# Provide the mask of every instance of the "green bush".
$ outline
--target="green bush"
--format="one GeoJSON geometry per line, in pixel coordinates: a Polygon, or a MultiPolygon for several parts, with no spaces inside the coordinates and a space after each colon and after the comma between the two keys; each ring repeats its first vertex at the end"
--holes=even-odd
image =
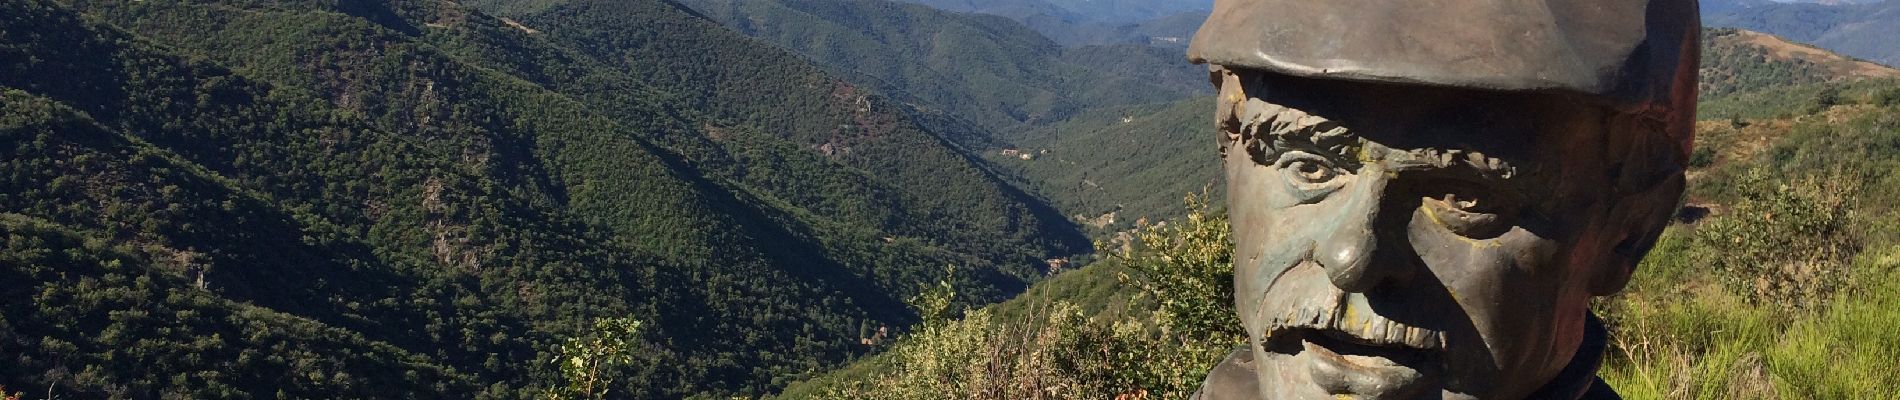
{"type": "MultiPolygon", "coordinates": [[[[1139,289],[1129,296],[1152,297],[1153,302],[1128,299],[1128,303],[1153,306],[1144,312],[1091,315],[1067,300],[1046,300],[1032,305],[1017,317],[1002,317],[992,309],[971,310],[959,321],[931,318],[884,354],[866,361],[871,372],[840,382],[813,382],[821,388],[794,387],[785,393],[786,398],[911,399],[1102,399],[1126,395],[1137,398],[1185,398],[1197,390],[1208,370],[1242,341],[1230,299],[1232,275],[1230,231],[1224,216],[1207,211],[1204,197],[1190,197],[1188,217],[1176,224],[1158,224],[1141,228],[1133,236],[1138,240],[1107,261],[1130,269],[1120,280],[1139,289]]],[[[940,315],[946,299],[954,297],[945,281],[916,299],[922,315],[940,315]]]]}
{"type": "Polygon", "coordinates": [[[1852,209],[1849,199],[1851,181],[1845,179],[1807,178],[1789,182],[1771,182],[1763,170],[1752,170],[1739,177],[1738,190],[1740,200],[1724,217],[1712,221],[1697,233],[1697,245],[1723,251],[1707,252],[1707,263],[1722,279],[1725,284],[1752,303],[1775,304],[1789,309],[1810,308],[1822,304],[1844,284],[1849,261],[1859,246],[1849,233],[1852,209]]]}
{"type": "Polygon", "coordinates": [[[1705,168],[1713,165],[1716,159],[1716,155],[1713,149],[1706,147],[1697,147],[1692,153],[1688,165],[1692,168],[1705,168]]]}
{"type": "Polygon", "coordinates": [[[1873,104],[1885,107],[1900,105],[1900,88],[1890,88],[1876,93],[1871,100],[1873,104]]]}
{"type": "Polygon", "coordinates": [[[560,380],[551,386],[545,394],[550,400],[573,399],[605,399],[616,381],[623,377],[623,371],[643,359],[643,346],[640,337],[642,322],[632,318],[618,317],[595,320],[591,328],[574,337],[570,337],[558,347],[556,354],[548,363],[558,369],[560,380]]]}

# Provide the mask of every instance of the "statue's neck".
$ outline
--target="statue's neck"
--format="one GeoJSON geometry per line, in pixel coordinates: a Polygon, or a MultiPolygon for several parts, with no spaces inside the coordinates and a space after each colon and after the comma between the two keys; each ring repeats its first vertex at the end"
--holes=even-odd
{"type": "Polygon", "coordinates": [[[1607,349],[1608,335],[1603,323],[1593,314],[1587,316],[1583,340],[1569,364],[1551,381],[1528,397],[1528,399],[1575,399],[1586,400],[1621,399],[1618,395],[1597,377],[1596,373],[1607,349]]]}

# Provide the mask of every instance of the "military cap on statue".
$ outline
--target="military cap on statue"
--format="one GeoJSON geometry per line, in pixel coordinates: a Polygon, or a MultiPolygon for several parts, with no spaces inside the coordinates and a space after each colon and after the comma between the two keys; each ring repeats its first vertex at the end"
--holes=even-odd
{"type": "Polygon", "coordinates": [[[1652,116],[1686,146],[1693,126],[1699,27],[1697,3],[1687,0],[1216,0],[1213,12],[1194,37],[1188,54],[1191,61],[1226,67],[1257,70],[1302,77],[1510,91],[1564,91],[1591,96],[1621,111],[1652,116]]]}

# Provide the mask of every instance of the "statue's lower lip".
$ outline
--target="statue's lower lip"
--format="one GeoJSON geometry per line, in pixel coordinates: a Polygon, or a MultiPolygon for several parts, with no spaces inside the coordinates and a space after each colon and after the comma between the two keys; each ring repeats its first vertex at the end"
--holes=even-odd
{"type": "Polygon", "coordinates": [[[1294,358],[1303,361],[1304,367],[1312,382],[1328,393],[1358,395],[1367,398],[1411,398],[1423,393],[1433,380],[1439,358],[1437,352],[1405,347],[1374,345],[1352,340],[1342,334],[1330,334],[1316,330],[1303,330],[1289,338],[1299,343],[1294,358]]]}

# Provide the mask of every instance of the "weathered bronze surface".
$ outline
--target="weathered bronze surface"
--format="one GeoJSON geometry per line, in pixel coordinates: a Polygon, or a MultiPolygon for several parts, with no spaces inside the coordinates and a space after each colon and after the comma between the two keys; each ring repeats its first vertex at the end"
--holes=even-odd
{"type": "Polygon", "coordinates": [[[1192,40],[1188,58],[1196,62],[1307,77],[1507,90],[1564,90],[1596,94],[1635,106],[1670,102],[1676,72],[1694,73],[1699,23],[1695,1],[1667,0],[1216,0],[1212,13],[1192,40]]]}
{"type": "Polygon", "coordinates": [[[1669,219],[1684,188],[1682,171],[1692,139],[1697,18],[1694,1],[1351,1],[1217,0],[1215,14],[1199,32],[1190,57],[1211,63],[1220,98],[1217,115],[1236,245],[1235,304],[1250,342],[1214,369],[1197,398],[1209,399],[1453,398],[1512,399],[1616,398],[1594,375],[1606,335],[1586,307],[1590,298],[1619,292],[1669,219]]]}

